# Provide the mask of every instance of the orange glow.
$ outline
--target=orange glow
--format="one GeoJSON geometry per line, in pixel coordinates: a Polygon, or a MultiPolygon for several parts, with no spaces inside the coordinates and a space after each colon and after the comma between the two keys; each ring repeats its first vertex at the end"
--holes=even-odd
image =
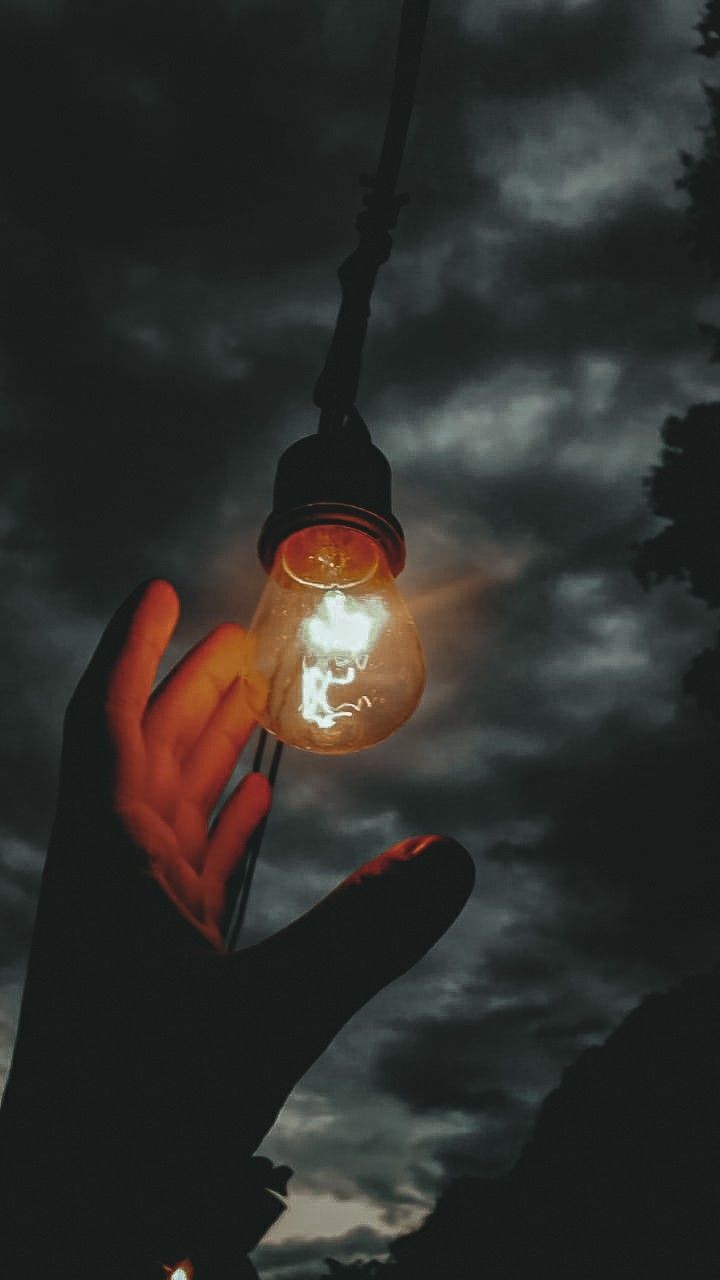
{"type": "Polygon", "coordinates": [[[163,1269],[168,1280],[193,1280],[194,1276],[194,1268],[192,1262],[188,1259],[184,1259],[173,1266],[164,1266],[163,1269]]]}
{"type": "Polygon", "coordinates": [[[341,754],[371,746],[392,734],[415,710],[424,686],[424,661],[415,625],[395,582],[382,546],[366,533],[338,525],[321,525],[299,530],[281,544],[249,631],[244,672],[248,701],[260,724],[285,742],[314,752],[341,754]]]}

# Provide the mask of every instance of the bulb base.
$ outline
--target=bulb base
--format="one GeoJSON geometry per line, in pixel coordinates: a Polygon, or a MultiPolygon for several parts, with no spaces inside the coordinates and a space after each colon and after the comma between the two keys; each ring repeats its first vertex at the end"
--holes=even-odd
{"type": "Polygon", "coordinates": [[[405,544],[402,528],[392,511],[390,464],[380,450],[372,444],[367,426],[355,413],[341,429],[302,438],[287,449],[279,459],[275,480],[273,509],[262,529],[258,546],[259,557],[266,571],[270,571],[278,546],[291,534],[309,526],[321,524],[340,524],[366,533],[382,544],[393,576],[400,574],[405,562],[405,544]]]}
{"type": "Polygon", "coordinates": [[[277,548],[286,538],[301,529],[317,525],[337,524],[364,532],[378,541],[385,552],[392,575],[397,576],[403,569],[405,562],[405,542],[401,526],[392,514],[384,517],[375,512],[349,504],[318,502],[282,511],[273,511],[263,525],[258,544],[258,552],[261,563],[267,572],[271,571],[277,548]]]}

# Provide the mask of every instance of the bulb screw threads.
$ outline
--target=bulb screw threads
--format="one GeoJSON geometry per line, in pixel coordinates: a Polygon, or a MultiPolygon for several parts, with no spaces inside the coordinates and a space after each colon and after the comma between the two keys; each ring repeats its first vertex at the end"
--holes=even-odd
{"type": "Polygon", "coordinates": [[[405,546],[402,528],[392,511],[392,475],[390,465],[384,455],[371,441],[369,431],[357,411],[353,410],[342,427],[300,439],[288,448],[279,459],[275,480],[273,510],[266,520],[260,535],[258,550],[261,563],[269,571],[279,544],[294,532],[311,525],[339,523],[366,533],[382,544],[394,577],[399,574],[405,564],[405,546]]]}
{"type": "Polygon", "coordinates": [[[258,544],[259,558],[267,572],[271,570],[278,546],[293,533],[313,525],[337,524],[363,532],[376,539],[383,546],[393,576],[398,576],[405,564],[405,542],[401,526],[392,514],[384,517],[375,512],[349,504],[316,502],[281,511],[273,511],[263,525],[258,544]]]}

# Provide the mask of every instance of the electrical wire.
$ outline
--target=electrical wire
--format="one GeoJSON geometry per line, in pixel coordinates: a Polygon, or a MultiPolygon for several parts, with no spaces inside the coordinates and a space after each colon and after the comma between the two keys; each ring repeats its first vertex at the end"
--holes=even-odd
{"type": "MultiPolygon", "coordinates": [[[[254,875],[268,821],[267,816],[259,824],[248,843],[241,867],[242,875],[241,885],[226,934],[225,943],[227,951],[238,950],[238,942],[245,918],[254,875]]],[[[267,777],[271,788],[275,784],[283,751],[283,742],[276,740],[267,777]]],[[[264,753],[268,737],[267,730],[261,729],[258,739],[252,768],[252,772],[261,772],[264,753]]]]}
{"type": "Polygon", "coordinates": [[[360,183],[368,189],[363,199],[365,207],[355,222],[360,237],[357,246],[338,269],[342,298],[325,364],[315,386],[314,401],[321,411],[318,431],[325,436],[340,429],[355,404],[360,376],[362,356],[370,312],[370,301],[380,266],[388,259],[392,248],[391,230],[395,227],[400,209],[409,198],[395,193],[413,106],[429,8],[429,0],[403,0],[392,92],[384,138],[375,177],[361,176],[360,183]]]}
{"type": "Polygon", "coordinates": [[[428,16],[430,0],[404,0],[400,23],[400,28],[394,73],[393,88],[386,129],[374,184],[375,189],[390,196],[394,195],[403,155],[416,92],[417,82],[428,16]]]}

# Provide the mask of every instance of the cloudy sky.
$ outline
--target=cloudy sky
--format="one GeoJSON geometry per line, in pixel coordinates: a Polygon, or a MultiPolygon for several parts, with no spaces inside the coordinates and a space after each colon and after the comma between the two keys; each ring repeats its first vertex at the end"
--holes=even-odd
{"type": "MultiPolygon", "coordinates": [[[[295,1092],[265,1150],[296,1168],[293,1206],[257,1259],[266,1280],[281,1280],[309,1260],[383,1250],[383,1241],[417,1222],[450,1176],[507,1169],[528,1134],[538,1102],[581,1048],[603,1037],[642,995],[715,960],[720,891],[712,834],[720,819],[713,736],[679,694],[683,667],[712,634],[712,618],[677,585],[643,594],[630,572],[631,547],[655,528],[645,508],[641,479],[655,460],[663,418],[719,391],[697,324],[718,314],[711,287],[683,244],[679,151],[697,149],[704,110],[700,79],[712,71],[694,52],[700,0],[435,0],[403,182],[413,194],[377,290],[359,406],[394,467],[396,510],[407,531],[408,566],[401,580],[426,644],[430,680],[421,709],[393,740],[353,758],[287,754],[252,909],[251,936],[266,934],[311,904],[359,861],[406,834],[438,829],[459,837],[477,857],[478,889],[455,929],[422,964],[361,1014],[295,1092]]],[[[3,795],[0,855],[0,1068],[7,1066],[55,787],[62,710],[106,617],[137,580],[162,574],[176,583],[185,607],[176,654],[225,617],[247,622],[264,580],[253,551],[280,450],[316,425],[311,399],[337,308],[336,266],[352,247],[358,173],[372,169],[383,129],[399,4],[379,0],[106,0],[5,0],[0,17],[3,297],[1,342],[3,795]]]]}

